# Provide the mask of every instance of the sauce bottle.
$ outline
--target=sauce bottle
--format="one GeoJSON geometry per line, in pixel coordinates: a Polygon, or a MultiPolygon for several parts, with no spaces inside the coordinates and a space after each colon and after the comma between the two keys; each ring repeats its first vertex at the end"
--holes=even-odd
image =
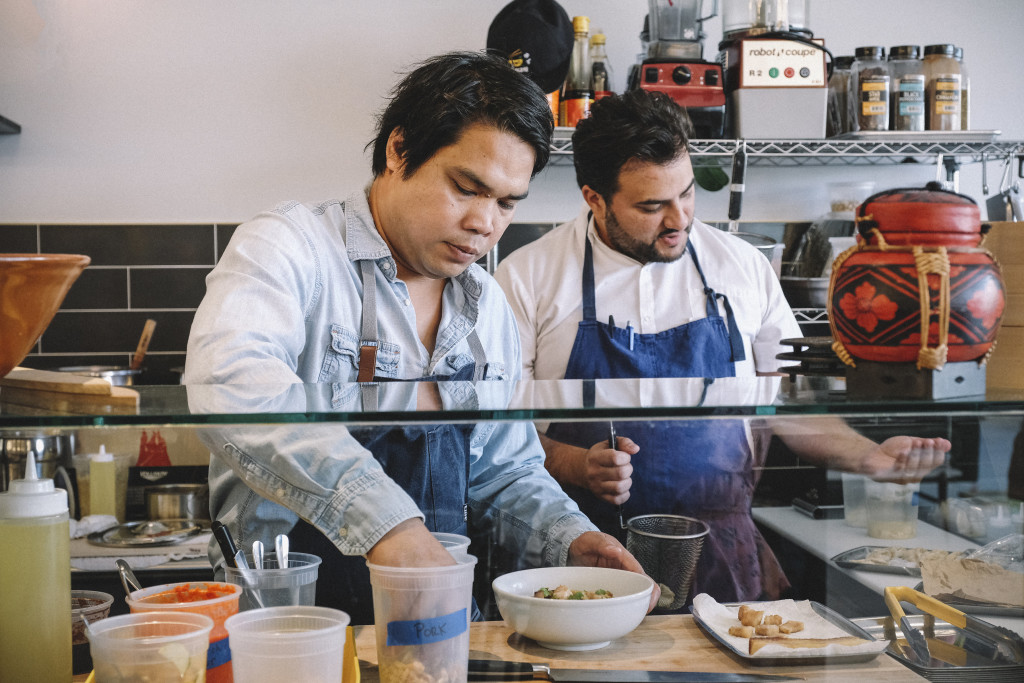
{"type": "Polygon", "coordinates": [[[99,451],[91,456],[89,468],[90,488],[90,514],[96,515],[100,514],[115,516],[119,522],[123,520],[125,514],[123,505],[124,495],[118,496],[116,464],[112,454],[107,452],[102,444],[99,451]]]}
{"type": "Polygon", "coordinates": [[[38,681],[66,683],[72,680],[72,654],[69,507],[66,491],[55,488],[53,480],[38,478],[34,454],[30,451],[27,457],[24,479],[12,480],[8,491],[0,494],[0,584],[3,588],[0,598],[0,681],[38,681]]]}
{"type": "Polygon", "coordinates": [[[612,83],[612,73],[606,51],[606,35],[599,31],[590,38],[590,56],[592,75],[591,80],[594,99],[596,101],[613,94],[612,83]]]}
{"type": "Polygon", "coordinates": [[[578,121],[589,116],[590,106],[593,102],[592,73],[589,55],[589,17],[576,15],[573,19],[574,44],[570,59],[569,69],[559,104],[559,122],[561,126],[574,127],[578,121]]]}
{"type": "Polygon", "coordinates": [[[888,107],[889,103],[890,78],[888,66],[885,61],[885,48],[880,46],[855,48],[854,79],[854,96],[856,104],[856,118],[857,130],[866,131],[888,131],[889,123],[888,107]]]}
{"type": "Polygon", "coordinates": [[[962,117],[961,104],[961,77],[960,66],[955,57],[955,47],[951,44],[926,45],[924,52],[924,70],[926,78],[926,130],[960,130],[962,117]]]}
{"type": "Polygon", "coordinates": [[[833,72],[828,83],[826,130],[826,136],[830,137],[851,131],[850,93],[852,74],[852,67],[856,58],[852,56],[840,56],[835,58],[833,66],[833,72]]]}
{"type": "Polygon", "coordinates": [[[920,55],[920,48],[916,45],[901,45],[890,48],[889,61],[891,77],[890,114],[890,129],[904,131],[925,131],[925,77],[920,55]]]}

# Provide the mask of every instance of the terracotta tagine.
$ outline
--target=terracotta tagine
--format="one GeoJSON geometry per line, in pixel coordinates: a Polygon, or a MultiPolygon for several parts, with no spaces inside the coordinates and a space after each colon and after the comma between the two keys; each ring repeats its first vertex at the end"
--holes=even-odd
{"type": "Polygon", "coordinates": [[[24,359],[53,318],[69,289],[90,261],[89,256],[66,254],[0,254],[0,378],[7,374],[24,359]]]}
{"type": "Polygon", "coordinates": [[[835,352],[844,363],[855,368],[857,360],[916,364],[918,369],[939,369],[947,362],[975,361],[983,364],[993,348],[1006,303],[1006,293],[997,262],[981,243],[988,226],[981,226],[979,208],[972,198],[929,184],[924,188],[896,189],[874,194],[857,208],[858,243],[838,256],[833,264],[828,297],[828,314],[835,352]]]}

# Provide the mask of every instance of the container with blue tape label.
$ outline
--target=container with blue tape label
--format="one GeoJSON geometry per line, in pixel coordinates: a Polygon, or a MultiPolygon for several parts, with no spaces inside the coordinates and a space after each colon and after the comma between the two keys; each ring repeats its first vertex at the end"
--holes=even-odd
{"type": "Polygon", "coordinates": [[[388,622],[386,645],[393,646],[423,645],[439,642],[459,636],[467,630],[468,618],[466,608],[451,613],[426,619],[388,622]]]}

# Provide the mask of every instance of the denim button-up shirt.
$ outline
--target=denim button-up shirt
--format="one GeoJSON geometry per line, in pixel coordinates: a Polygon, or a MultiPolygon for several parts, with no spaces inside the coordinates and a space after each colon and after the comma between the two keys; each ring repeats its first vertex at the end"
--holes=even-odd
{"type": "MultiPolygon", "coordinates": [[[[414,312],[405,283],[397,278],[395,262],[374,224],[364,191],[345,200],[312,205],[285,203],[240,226],[207,282],[207,293],[196,314],[188,342],[185,384],[276,385],[261,395],[249,386],[242,398],[265,412],[307,410],[303,392],[287,391],[281,385],[300,383],[338,383],[331,409],[358,409],[356,386],[343,384],[356,381],[362,300],[359,260],[372,259],[376,265],[378,336],[377,377],[404,379],[450,374],[473,359],[466,337],[474,327],[487,354],[487,380],[518,380],[522,368],[516,323],[498,285],[475,264],[445,286],[435,351],[429,355],[417,336],[414,312]]],[[[372,455],[338,425],[322,425],[231,428],[199,431],[211,451],[211,510],[232,529],[240,546],[290,530],[299,517],[314,525],[345,554],[365,554],[386,532],[405,519],[423,516],[409,496],[386,476],[372,455]]],[[[565,564],[570,543],[582,532],[595,529],[543,468],[544,455],[534,428],[529,422],[477,424],[470,439],[470,505],[476,523],[496,525],[532,563],[565,564]]],[[[238,393],[189,394],[193,410],[237,410],[238,393]]],[[[441,388],[445,407],[465,407],[467,401],[480,401],[471,384],[441,388]]],[[[416,392],[388,389],[385,400],[406,405],[381,405],[382,409],[414,409],[416,392]]],[[[507,401],[513,381],[493,384],[507,401]]]]}

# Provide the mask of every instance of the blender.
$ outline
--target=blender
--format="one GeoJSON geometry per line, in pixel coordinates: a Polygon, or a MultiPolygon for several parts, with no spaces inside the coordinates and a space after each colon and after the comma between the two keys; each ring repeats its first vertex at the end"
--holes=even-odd
{"type": "Polygon", "coordinates": [[[689,114],[696,138],[721,138],[724,132],[725,118],[725,98],[721,65],[703,60],[703,22],[717,15],[719,0],[712,0],[710,14],[704,15],[704,0],[649,0],[648,29],[648,44],[646,56],[639,66],[635,86],[645,90],[666,93],[689,114]]]}
{"type": "Polygon", "coordinates": [[[780,139],[824,138],[827,107],[827,88],[832,56],[821,39],[815,39],[807,24],[809,0],[723,0],[723,39],[719,46],[719,60],[724,70],[724,85],[728,106],[726,127],[733,137],[780,139]]]}

